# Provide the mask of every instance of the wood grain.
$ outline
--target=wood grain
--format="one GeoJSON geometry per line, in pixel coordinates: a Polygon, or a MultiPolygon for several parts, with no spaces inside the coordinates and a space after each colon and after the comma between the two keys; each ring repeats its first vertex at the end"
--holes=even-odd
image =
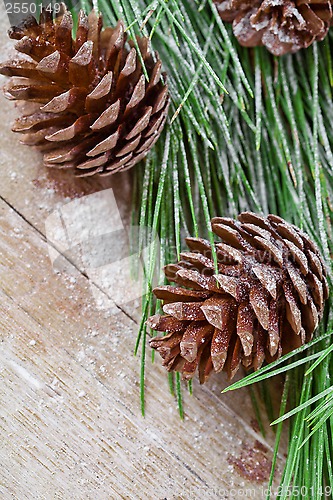
{"type": "MultiPolygon", "coordinates": [[[[273,436],[269,430],[265,440],[256,429],[255,418],[248,391],[244,390],[222,396],[220,392],[226,384],[224,376],[214,376],[204,388],[194,382],[194,395],[190,396],[185,392],[185,421],[179,419],[174,396],[168,390],[167,380],[158,358],[154,365],[147,361],[146,418],[141,417],[139,397],[139,360],[132,355],[137,331],[138,310],[132,302],[124,308],[98,308],[92,292],[93,284],[83,268],[66,260],[66,271],[56,273],[51,264],[45,232],[45,221],[54,211],[75,199],[110,187],[114,190],[124,223],[128,225],[131,173],[121,174],[111,179],[87,181],[73,179],[68,173],[50,172],[42,167],[40,153],[20,145],[19,137],[10,132],[10,124],[19,110],[1,97],[0,117],[3,124],[1,137],[0,232],[0,440],[0,498],[35,499],[138,499],[239,498],[248,490],[247,497],[262,498],[272,454],[273,436]]],[[[1,4],[0,40],[2,57],[12,49],[5,36],[6,18],[1,4]]],[[[126,285],[118,280],[108,286],[121,287],[126,295],[126,285]]],[[[280,471],[283,457],[279,457],[277,466],[280,471]]]]}

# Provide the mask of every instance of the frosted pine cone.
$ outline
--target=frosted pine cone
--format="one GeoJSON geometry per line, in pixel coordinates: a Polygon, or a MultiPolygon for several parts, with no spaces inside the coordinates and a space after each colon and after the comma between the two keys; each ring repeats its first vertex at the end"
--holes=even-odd
{"type": "Polygon", "coordinates": [[[165,273],[169,282],[175,282],[176,286],[160,286],[153,291],[156,297],[162,300],[164,315],[157,315],[150,318],[147,324],[154,330],[168,333],[163,337],[153,337],[149,344],[159,352],[167,369],[181,372],[186,380],[192,378],[198,366],[200,382],[204,383],[212,371],[227,371],[229,378],[233,377],[241,364],[247,369],[251,368],[258,369],[264,361],[270,362],[310,340],[322,315],[325,301],[329,294],[324,263],[316,246],[304,232],[275,215],[270,215],[266,218],[250,212],[239,214],[238,221],[227,218],[213,218],[212,223],[213,232],[224,242],[215,244],[219,271],[216,275],[210,242],[200,238],[186,238],[190,252],[181,253],[181,262],[166,266],[165,273]]]}
{"type": "Polygon", "coordinates": [[[215,0],[221,18],[228,22],[233,22],[233,31],[240,44],[249,47],[260,45],[265,45],[269,51],[275,55],[279,56],[289,52],[295,52],[310,45],[315,41],[323,40],[327,33],[332,20],[332,0],[215,0]]]}
{"type": "Polygon", "coordinates": [[[5,94],[9,99],[37,102],[34,112],[17,119],[12,130],[26,134],[23,142],[43,149],[45,166],[63,168],[74,168],[77,175],[84,176],[95,174],[108,175],[131,167],[143,158],[159,137],[166,119],[169,101],[168,88],[161,80],[161,62],[155,53],[155,59],[148,49],[148,39],[138,37],[137,41],[149,78],[149,83],[145,78],[139,56],[133,41],[126,43],[127,37],[121,20],[115,28],[102,28],[102,19],[92,11],[88,17],[81,11],[79,17],[75,40],[72,39],[73,20],[69,11],[64,7],[60,15],[53,19],[53,14],[44,10],[39,23],[31,16],[9,32],[10,38],[17,39],[16,50],[30,57],[8,61],[0,66],[0,73],[14,78],[7,87],[5,94]]]}

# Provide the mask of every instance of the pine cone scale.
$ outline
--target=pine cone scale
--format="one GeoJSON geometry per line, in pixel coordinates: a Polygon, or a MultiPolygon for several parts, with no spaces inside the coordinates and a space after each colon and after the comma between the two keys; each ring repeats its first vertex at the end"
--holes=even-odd
{"type": "Polygon", "coordinates": [[[286,301],[286,318],[296,335],[299,335],[302,326],[301,313],[299,309],[293,293],[292,287],[291,287],[290,283],[283,283],[284,294],[286,301]]]}
{"type": "Polygon", "coordinates": [[[254,317],[253,310],[248,303],[240,303],[238,308],[237,315],[237,322],[236,331],[239,338],[241,342],[245,358],[246,357],[250,356],[252,351],[254,342],[253,329],[254,317]]]}
{"type": "Polygon", "coordinates": [[[189,290],[179,287],[175,287],[168,285],[163,286],[159,286],[154,289],[154,293],[157,298],[163,300],[165,304],[169,301],[174,302],[174,301],[181,302],[193,302],[200,301],[210,296],[209,292],[204,292],[189,290]]]}
{"type": "Polygon", "coordinates": [[[261,325],[267,331],[269,327],[269,303],[268,294],[261,285],[254,283],[250,290],[249,295],[249,302],[254,312],[257,319],[261,325]]]}
{"type": "MultiPolygon", "coordinates": [[[[86,89],[79,87],[74,87],[66,92],[60,93],[56,95],[43,106],[40,109],[41,111],[51,113],[62,113],[66,114],[70,112],[71,114],[80,115],[83,111],[82,100],[86,98],[87,94],[86,89]]],[[[50,98],[48,97],[44,98],[44,102],[50,98]]],[[[51,89],[51,91],[55,94],[54,90],[51,89]]]]}
{"type": "Polygon", "coordinates": [[[260,282],[263,287],[271,296],[275,300],[277,296],[278,276],[273,272],[266,266],[263,265],[259,266],[254,266],[252,270],[256,277],[260,282]]]}
{"type": "Polygon", "coordinates": [[[205,325],[204,328],[200,322],[195,321],[190,324],[186,329],[182,337],[180,344],[180,351],[181,355],[187,362],[191,363],[195,361],[198,354],[198,350],[203,343],[212,335],[213,329],[210,325],[205,325]]]}
{"type": "Polygon", "coordinates": [[[302,306],[302,313],[303,325],[307,335],[309,336],[317,327],[319,322],[319,318],[316,306],[310,296],[308,294],[307,307],[302,306]]]}
{"type": "MultiPolygon", "coordinates": [[[[9,77],[21,77],[28,78],[32,80],[40,80],[44,78],[36,68],[35,64],[25,60],[19,59],[14,61],[9,61],[5,63],[0,63],[0,71],[2,75],[9,77]]],[[[43,81],[48,81],[47,77],[43,81]]]]}
{"type": "Polygon", "coordinates": [[[220,330],[224,330],[228,326],[228,322],[230,319],[231,311],[235,309],[235,303],[231,297],[219,294],[215,294],[206,300],[205,300],[201,308],[208,323],[220,330]]]}
{"type": "Polygon", "coordinates": [[[215,328],[214,333],[212,340],[211,347],[211,354],[213,367],[215,372],[219,373],[223,370],[227,357],[230,340],[232,333],[230,328],[225,328],[222,330],[215,328]]]}
{"type": "Polygon", "coordinates": [[[107,101],[107,97],[111,90],[113,79],[113,71],[108,71],[94,89],[87,95],[86,100],[86,108],[88,112],[99,111],[104,108],[107,101]]]}
{"type": "Polygon", "coordinates": [[[233,377],[241,364],[247,369],[251,368],[258,369],[265,360],[269,362],[310,340],[323,313],[324,304],[328,294],[325,265],[315,244],[298,228],[275,216],[262,217],[246,212],[239,216],[238,221],[222,218],[212,219],[212,230],[224,241],[215,244],[218,266],[217,275],[212,255],[212,248],[206,240],[191,238],[187,239],[190,252],[182,252],[179,263],[166,266],[165,273],[168,279],[177,284],[157,288],[154,292],[164,303],[162,316],[156,316],[148,324],[153,330],[170,332],[167,337],[152,338],[151,344],[162,356],[165,366],[170,370],[180,370],[186,379],[192,378],[198,367],[200,381],[204,382],[212,371],[227,371],[229,378],[233,377]],[[179,342],[179,350],[174,350],[165,358],[165,343],[169,346],[173,328],[179,342]],[[174,326],[170,321],[178,321],[174,326]]]}
{"type": "Polygon", "coordinates": [[[201,303],[195,302],[175,302],[164,305],[163,310],[166,314],[171,316],[179,320],[194,321],[201,321],[205,319],[205,316],[201,308],[201,303]]]}
{"type": "Polygon", "coordinates": [[[276,300],[272,300],[270,304],[269,315],[268,341],[268,347],[269,353],[272,359],[273,359],[277,352],[279,348],[280,340],[279,315],[279,314],[276,300]]]}
{"type": "Polygon", "coordinates": [[[329,15],[329,11],[324,9],[311,9],[309,5],[305,4],[301,4],[298,8],[304,21],[302,28],[307,29],[312,36],[316,36],[320,41],[321,36],[325,36],[325,22],[324,24],[325,19],[330,19],[329,15]]]}

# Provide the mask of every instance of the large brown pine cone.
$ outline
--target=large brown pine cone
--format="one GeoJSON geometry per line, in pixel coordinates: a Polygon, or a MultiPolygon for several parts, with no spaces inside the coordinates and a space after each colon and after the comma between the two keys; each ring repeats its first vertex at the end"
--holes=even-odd
{"type": "Polygon", "coordinates": [[[269,51],[275,55],[279,56],[289,52],[295,52],[310,45],[316,40],[320,41],[326,36],[332,20],[332,0],[215,0],[221,18],[228,22],[233,22],[233,31],[241,45],[249,47],[260,45],[265,45],[269,51]]]}
{"type": "Polygon", "coordinates": [[[70,13],[65,9],[53,20],[53,14],[44,10],[39,23],[31,16],[9,32],[10,38],[17,39],[16,50],[30,57],[11,60],[0,66],[1,73],[14,78],[7,87],[5,94],[10,99],[37,102],[34,112],[17,119],[12,130],[26,134],[24,142],[41,148],[44,152],[44,162],[46,166],[62,168],[74,168],[77,175],[91,175],[96,173],[108,175],[131,167],[143,158],[159,137],[166,119],[169,101],[168,90],[161,77],[161,63],[157,54],[153,55],[149,51],[147,38],[136,38],[150,81],[145,78],[137,49],[133,41],[126,43],[127,37],[121,20],[115,28],[102,28],[102,18],[92,11],[88,17],[80,11],[75,40],[72,39],[73,20],[70,13]]]}
{"type": "Polygon", "coordinates": [[[151,317],[147,324],[154,330],[168,333],[163,337],[153,337],[149,344],[159,352],[167,369],[181,372],[186,380],[192,378],[198,366],[200,382],[204,383],[212,371],[227,371],[229,378],[233,377],[241,364],[247,369],[251,368],[258,369],[264,361],[270,362],[310,340],[322,315],[325,301],[329,294],[325,266],[317,247],[304,232],[275,215],[270,215],[266,218],[250,212],[239,214],[238,221],[227,218],[213,218],[212,230],[224,243],[215,243],[218,269],[216,274],[210,242],[200,238],[186,238],[190,252],[181,253],[181,262],[166,266],[165,273],[168,280],[177,284],[177,286],[160,286],[154,290],[156,297],[164,302],[163,310],[165,314],[151,317]]]}

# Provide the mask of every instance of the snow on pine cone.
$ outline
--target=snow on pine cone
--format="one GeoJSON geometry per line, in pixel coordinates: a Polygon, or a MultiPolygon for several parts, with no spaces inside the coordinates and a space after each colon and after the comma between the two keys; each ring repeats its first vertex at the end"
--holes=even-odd
{"type": "Polygon", "coordinates": [[[149,77],[149,82],[145,78],[137,49],[132,39],[128,44],[123,22],[119,21],[115,28],[107,27],[103,29],[102,17],[92,12],[87,16],[81,11],[79,15],[75,41],[72,37],[73,20],[70,12],[64,6],[59,15],[53,18],[53,13],[43,10],[39,23],[31,16],[8,32],[11,39],[17,39],[16,50],[27,55],[23,58],[10,60],[0,66],[0,73],[13,78],[5,90],[5,95],[10,99],[36,102],[32,112],[16,120],[12,131],[25,133],[24,143],[37,146],[43,150],[45,166],[61,168],[74,168],[77,175],[84,176],[96,174],[108,175],[131,167],[144,157],[159,137],[166,119],[169,102],[168,87],[163,81],[161,73],[161,62],[158,56],[150,53],[147,38],[137,37],[137,43],[149,77]]]}
{"type": "Polygon", "coordinates": [[[185,379],[192,378],[198,366],[200,383],[204,383],[212,371],[218,372],[225,370],[231,379],[241,364],[247,369],[251,368],[258,369],[264,361],[270,362],[310,340],[322,315],[325,301],[329,294],[325,266],[318,249],[303,231],[274,214],[266,218],[250,212],[243,212],[236,220],[219,217],[212,219],[212,230],[223,242],[215,243],[218,271],[216,275],[211,244],[202,238],[186,238],[190,251],[181,254],[181,262],[165,266],[165,274],[168,280],[177,284],[157,287],[154,291],[155,296],[164,302],[163,310],[165,314],[152,316],[147,323],[154,330],[167,333],[162,337],[153,337],[149,344],[159,352],[163,359],[163,364],[169,371],[174,370],[182,373],[185,379]]]}
{"type": "Polygon", "coordinates": [[[233,23],[233,31],[240,44],[249,47],[264,45],[273,54],[279,56],[289,52],[295,52],[310,45],[315,41],[323,40],[327,33],[332,21],[332,0],[215,0],[221,18],[225,21],[233,23]]]}

